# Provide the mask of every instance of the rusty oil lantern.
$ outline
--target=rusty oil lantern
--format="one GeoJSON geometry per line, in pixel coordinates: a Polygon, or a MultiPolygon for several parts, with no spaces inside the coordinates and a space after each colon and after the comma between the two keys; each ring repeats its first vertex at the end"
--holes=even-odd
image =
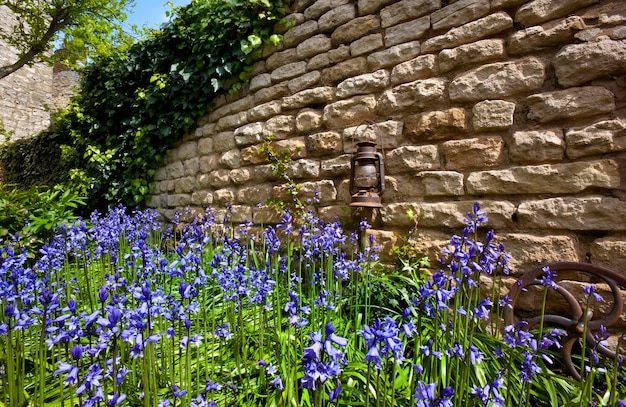
{"type": "MultiPolygon", "coordinates": [[[[349,206],[354,207],[377,208],[382,208],[381,196],[384,191],[384,160],[383,155],[377,149],[377,143],[370,141],[357,142],[357,147],[351,158],[351,167],[350,186],[351,202],[349,206]]],[[[375,128],[377,135],[381,138],[380,130],[375,123],[368,123],[375,128]]]]}

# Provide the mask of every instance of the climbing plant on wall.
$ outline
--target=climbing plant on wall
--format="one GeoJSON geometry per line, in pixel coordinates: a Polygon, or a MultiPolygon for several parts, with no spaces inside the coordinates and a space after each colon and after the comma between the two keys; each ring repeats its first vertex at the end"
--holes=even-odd
{"type": "Polygon", "coordinates": [[[193,128],[198,118],[206,113],[216,95],[222,92],[237,89],[265,45],[279,42],[281,37],[272,33],[272,27],[284,15],[283,0],[193,0],[191,4],[175,9],[173,18],[147,39],[137,43],[125,52],[95,61],[84,69],[80,92],[60,119],[60,127],[70,142],[65,155],[73,165],[72,177],[85,187],[94,206],[101,207],[114,203],[136,205],[143,202],[149,190],[151,180],[167,149],[186,132],[193,128]]]}

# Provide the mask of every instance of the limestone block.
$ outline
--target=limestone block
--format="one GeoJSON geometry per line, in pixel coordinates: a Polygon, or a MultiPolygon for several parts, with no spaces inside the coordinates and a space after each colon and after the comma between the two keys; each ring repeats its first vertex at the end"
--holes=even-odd
{"type": "Polygon", "coordinates": [[[331,35],[331,40],[334,45],[349,43],[362,37],[380,28],[380,18],[376,15],[365,15],[362,17],[354,18],[337,28],[331,35]]]}
{"type": "Polygon", "coordinates": [[[168,195],[167,196],[167,206],[173,208],[183,208],[189,206],[191,202],[191,198],[189,194],[170,194],[168,195]]]}
{"type": "Polygon", "coordinates": [[[314,70],[318,69],[325,68],[333,64],[337,64],[341,62],[346,61],[350,56],[350,49],[348,45],[342,45],[337,48],[331,50],[323,54],[317,55],[311,58],[307,66],[307,70],[314,70]]]}
{"type": "Polygon", "coordinates": [[[233,189],[220,189],[215,191],[214,192],[214,201],[221,206],[225,207],[234,203],[235,203],[235,195],[233,189]]]}
{"type": "Polygon", "coordinates": [[[262,144],[258,144],[243,148],[240,153],[242,166],[252,165],[259,164],[267,162],[267,154],[261,151],[262,147],[262,144]]]}
{"type": "Polygon", "coordinates": [[[262,103],[270,101],[279,99],[289,94],[289,90],[286,83],[282,83],[277,85],[272,86],[261,89],[254,94],[254,96],[256,103],[262,103]]]}
{"type": "Polygon", "coordinates": [[[599,0],[534,0],[525,4],[519,8],[515,16],[515,21],[523,26],[527,27],[568,15],[572,12],[597,2],[599,0]]]}
{"type": "Polygon", "coordinates": [[[284,152],[288,152],[291,159],[293,160],[303,158],[307,155],[305,139],[304,137],[295,137],[284,140],[280,140],[270,143],[275,151],[284,152]]]}
{"type": "Polygon", "coordinates": [[[390,78],[392,86],[421,79],[429,78],[437,74],[438,70],[436,66],[436,57],[431,54],[429,55],[422,55],[408,61],[396,65],[392,70],[390,78]]]}
{"type": "Polygon", "coordinates": [[[455,135],[464,134],[467,130],[467,122],[465,110],[461,108],[452,108],[446,110],[429,112],[415,115],[411,115],[406,118],[405,134],[412,140],[418,141],[425,140],[435,140],[446,139],[455,135]]]}
{"type": "Polygon", "coordinates": [[[429,197],[438,196],[459,196],[464,194],[464,176],[460,173],[452,171],[425,171],[417,174],[417,178],[421,181],[425,191],[424,195],[429,197]]]}
{"type": "Polygon", "coordinates": [[[305,17],[303,13],[295,12],[291,12],[293,13],[287,15],[277,23],[275,24],[273,29],[274,33],[283,34],[287,32],[291,28],[301,24],[305,22],[305,17]]]}
{"type": "Polygon", "coordinates": [[[334,8],[338,8],[338,7],[351,2],[351,0],[316,0],[311,6],[307,8],[304,12],[306,19],[317,19],[325,13],[334,8]]]}
{"type": "Polygon", "coordinates": [[[315,2],[315,0],[296,0],[292,2],[291,1],[290,10],[297,13],[301,13],[315,2]]]}
{"type": "Polygon", "coordinates": [[[281,101],[272,101],[270,102],[264,103],[256,106],[247,111],[247,115],[250,121],[260,121],[268,118],[278,114],[281,112],[281,101]]]}
{"type": "Polygon", "coordinates": [[[212,172],[208,174],[208,182],[211,187],[216,188],[222,188],[230,184],[229,170],[221,169],[212,172]]]}
{"type": "Polygon", "coordinates": [[[177,161],[170,164],[166,167],[167,174],[167,178],[169,179],[173,179],[180,178],[184,176],[184,167],[182,162],[181,161],[177,161]]]}
{"type": "Polygon", "coordinates": [[[237,192],[237,202],[250,205],[254,205],[267,202],[271,197],[272,190],[272,186],[268,184],[258,184],[240,188],[237,192]]]}
{"type": "Polygon", "coordinates": [[[435,10],[439,9],[441,6],[441,0],[402,0],[382,9],[380,13],[381,17],[381,24],[384,29],[410,19],[414,19],[426,15],[435,10]]]}
{"type": "Polygon", "coordinates": [[[550,92],[529,96],[526,100],[529,109],[527,116],[530,120],[534,120],[543,123],[561,119],[568,119],[592,116],[612,112],[615,108],[614,94],[604,87],[598,86],[589,86],[585,87],[571,88],[566,90],[550,92]]]}
{"type": "Polygon", "coordinates": [[[306,133],[320,128],[322,124],[323,111],[310,109],[302,109],[296,116],[296,129],[300,132],[306,133]]]}
{"type": "Polygon", "coordinates": [[[235,224],[244,224],[249,222],[252,218],[252,207],[248,206],[240,205],[233,205],[234,197],[230,200],[228,196],[224,194],[223,198],[223,202],[220,202],[220,206],[224,207],[228,207],[228,209],[215,209],[215,215],[216,219],[221,220],[225,223],[231,222],[235,224]]]}
{"type": "Polygon", "coordinates": [[[304,41],[297,46],[297,52],[298,58],[302,60],[313,56],[319,54],[323,53],[331,49],[332,45],[330,37],[324,34],[318,34],[304,41]]]}
{"type": "Polygon", "coordinates": [[[383,203],[403,202],[414,202],[423,199],[425,192],[423,184],[413,173],[405,173],[390,176],[386,175],[385,180],[385,191],[383,197],[383,203]]]}
{"type": "Polygon", "coordinates": [[[550,161],[562,161],[564,157],[565,147],[562,129],[554,129],[550,130],[527,131],[518,131],[513,134],[512,142],[509,147],[509,157],[513,162],[520,163],[538,163],[550,161]]]}
{"type": "Polygon", "coordinates": [[[252,220],[256,225],[265,225],[276,224],[280,223],[283,214],[278,211],[273,207],[269,206],[265,206],[259,207],[255,206],[253,209],[253,213],[252,220]]]}
{"type": "Polygon", "coordinates": [[[267,120],[265,124],[263,133],[265,137],[271,137],[275,139],[284,139],[292,135],[295,131],[295,118],[291,115],[279,115],[271,118],[267,120]]]}
{"type": "Polygon", "coordinates": [[[393,46],[384,50],[372,53],[367,58],[370,69],[375,70],[391,66],[395,66],[400,63],[416,57],[420,54],[420,45],[418,41],[413,41],[393,46]]]}
{"type": "Polygon", "coordinates": [[[318,20],[318,24],[320,32],[331,32],[336,28],[356,18],[356,9],[354,4],[349,3],[330,10],[321,16],[318,20]]]}
{"type": "Polygon", "coordinates": [[[177,194],[190,193],[196,189],[196,178],[192,176],[187,176],[176,180],[174,191],[177,194]]]}
{"type": "MultiPolygon", "coordinates": [[[[475,201],[459,201],[455,202],[420,203],[418,212],[423,211],[423,216],[420,222],[420,227],[431,228],[455,228],[460,229],[465,226],[464,220],[469,212],[471,212],[475,201]]],[[[488,220],[486,226],[497,230],[510,228],[514,225],[512,219],[515,212],[515,205],[507,201],[480,201],[481,208],[488,216],[488,220]]]]}
{"type": "Polygon", "coordinates": [[[381,230],[368,229],[366,232],[366,237],[369,241],[371,235],[374,243],[374,246],[378,247],[380,257],[381,261],[390,262],[396,260],[396,256],[393,251],[394,247],[398,246],[399,241],[399,237],[394,232],[381,230]]]}
{"type": "Polygon", "coordinates": [[[356,143],[364,141],[369,141],[377,143],[379,148],[381,147],[386,150],[399,147],[403,141],[402,135],[403,127],[403,122],[391,120],[376,123],[376,126],[373,126],[368,123],[361,123],[356,126],[344,129],[343,134],[344,153],[352,153],[356,151],[356,143]]]}
{"type": "Polygon", "coordinates": [[[501,100],[487,100],[477,103],[472,110],[472,123],[475,131],[497,131],[509,129],[513,124],[513,117],[516,105],[514,103],[501,100]]]}
{"type": "Polygon", "coordinates": [[[318,22],[314,20],[309,20],[288,30],[284,35],[284,39],[283,40],[285,47],[290,48],[294,47],[306,39],[311,37],[319,32],[318,22]]]}
{"type": "Polygon", "coordinates": [[[307,65],[305,61],[301,61],[283,65],[272,71],[271,75],[272,81],[278,82],[298,76],[303,75],[306,71],[306,67],[307,65]]]}
{"type": "Polygon", "coordinates": [[[592,263],[609,268],[626,276],[626,237],[608,237],[598,239],[593,242],[590,249],[591,253],[591,259],[592,263]]]}
{"type": "Polygon", "coordinates": [[[321,178],[333,178],[343,176],[350,174],[351,154],[345,154],[334,158],[322,160],[321,167],[321,178]]]}
{"type": "Polygon", "coordinates": [[[199,162],[200,171],[202,174],[206,174],[210,172],[219,168],[219,160],[218,155],[214,154],[213,155],[200,157],[199,162]]]}
{"type": "Polygon", "coordinates": [[[549,262],[560,261],[569,261],[576,262],[581,260],[578,254],[578,247],[576,239],[570,236],[562,235],[558,235],[538,236],[529,234],[515,233],[507,233],[505,234],[497,234],[496,238],[498,242],[504,245],[506,252],[512,256],[509,262],[512,275],[517,277],[535,267],[549,262]]]}
{"type": "Polygon", "coordinates": [[[335,89],[331,87],[316,87],[318,88],[307,89],[290,96],[282,98],[282,108],[285,110],[295,109],[304,107],[308,105],[330,103],[335,97],[335,89]]]}
{"type": "Polygon", "coordinates": [[[402,146],[387,153],[386,163],[386,167],[390,175],[405,172],[414,172],[428,170],[436,170],[440,168],[440,160],[437,147],[433,145],[426,145],[422,146],[402,146]]]}
{"type": "Polygon", "coordinates": [[[187,159],[193,157],[197,155],[197,142],[193,141],[189,142],[183,143],[174,148],[171,152],[170,159],[174,161],[187,159]]]}
{"type": "Polygon", "coordinates": [[[231,182],[236,185],[241,185],[251,180],[252,178],[252,173],[250,169],[246,168],[238,168],[231,170],[229,175],[231,182]]]}
{"type": "Polygon", "coordinates": [[[474,69],[457,77],[450,83],[449,90],[450,100],[457,102],[465,102],[504,98],[521,93],[536,91],[541,88],[545,79],[545,70],[542,62],[535,58],[526,58],[519,60],[485,65],[474,69]]]}
{"type": "MultiPolygon", "coordinates": [[[[235,114],[226,116],[219,119],[216,124],[215,131],[219,132],[227,130],[231,130],[235,128],[239,127],[248,123],[247,116],[247,112],[241,112],[235,114]]],[[[262,90],[258,92],[262,92],[262,90]]]]}
{"type": "Polygon", "coordinates": [[[306,159],[302,159],[298,160],[292,161],[287,164],[286,174],[290,177],[294,179],[314,179],[319,177],[320,169],[320,163],[318,160],[306,159]]]}
{"type": "Polygon", "coordinates": [[[159,181],[166,180],[168,176],[167,172],[166,167],[162,166],[156,170],[154,177],[153,176],[154,181],[159,181]]]}
{"type": "Polygon", "coordinates": [[[199,171],[199,158],[197,157],[193,157],[183,162],[184,172],[185,176],[195,176],[199,171]]]}
{"type": "Polygon", "coordinates": [[[460,0],[436,11],[431,14],[431,23],[433,30],[441,30],[459,26],[468,22],[473,21],[488,14],[490,10],[489,2],[481,0],[460,0]]]}
{"type": "Polygon", "coordinates": [[[425,16],[420,18],[413,20],[387,28],[384,33],[384,41],[386,46],[388,47],[422,38],[426,32],[430,29],[430,16],[425,16]]]}
{"type": "Polygon", "coordinates": [[[203,138],[199,140],[198,141],[198,145],[197,149],[198,155],[203,156],[208,155],[214,152],[213,144],[215,139],[211,138],[203,138]]]}
{"type": "Polygon", "coordinates": [[[378,33],[374,33],[376,34],[371,34],[353,41],[350,45],[350,54],[355,57],[365,54],[370,53],[384,46],[382,34],[378,33]]]}
{"type": "Polygon", "coordinates": [[[553,59],[553,64],[559,84],[565,87],[577,86],[598,78],[610,75],[624,73],[626,72],[626,41],[620,41],[605,40],[601,41],[568,45],[562,48],[553,59]]]}
{"type": "Polygon", "coordinates": [[[221,132],[216,134],[213,138],[213,149],[215,152],[220,153],[230,150],[236,146],[235,142],[234,131],[228,131],[226,132],[221,132]]]}
{"type": "Polygon", "coordinates": [[[446,163],[446,169],[455,170],[477,169],[493,167],[501,161],[504,144],[502,138],[498,136],[490,136],[459,140],[453,140],[445,142],[441,145],[441,150],[446,163]]]}
{"type": "Polygon", "coordinates": [[[209,123],[201,125],[199,122],[199,126],[195,131],[195,138],[200,138],[210,136],[214,134],[215,134],[215,123],[209,123]]]}
{"type": "Polygon", "coordinates": [[[224,153],[220,159],[219,163],[222,168],[226,168],[230,169],[239,168],[241,165],[240,153],[239,149],[234,149],[224,153]]]}
{"type": "Polygon", "coordinates": [[[378,109],[382,114],[393,113],[409,108],[414,109],[418,109],[433,108],[441,104],[445,101],[445,97],[447,85],[447,80],[443,78],[430,78],[432,79],[419,80],[399,85],[384,92],[378,100],[378,109]]]}
{"type": "Polygon", "coordinates": [[[306,137],[306,144],[307,152],[312,156],[319,157],[327,155],[332,155],[341,152],[343,148],[342,140],[342,136],[339,132],[333,131],[328,131],[310,135],[306,137]]]}
{"type": "Polygon", "coordinates": [[[620,183],[620,177],[617,163],[613,160],[599,160],[601,161],[581,162],[562,164],[514,167],[503,170],[498,170],[474,172],[468,176],[466,184],[468,193],[473,195],[490,194],[524,194],[557,193],[565,194],[581,192],[589,188],[618,188],[620,183]]]}
{"type": "Polygon", "coordinates": [[[382,8],[394,2],[396,0],[358,0],[358,9],[359,15],[364,15],[373,14],[377,12],[382,8]]]}
{"type": "Polygon", "coordinates": [[[438,51],[447,48],[452,48],[464,44],[473,42],[488,37],[492,36],[513,27],[513,21],[507,13],[503,12],[498,12],[458,27],[452,28],[445,34],[433,37],[423,42],[422,47],[422,53],[428,53],[438,51]]]}
{"type": "Polygon", "coordinates": [[[378,70],[378,71],[349,78],[340,83],[337,87],[336,97],[343,98],[356,95],[374,93],[380,91],[389,85],[389,72],[385,70],[378,70]]]}
{"type": "MultiPolygon", "coordinates": [[[[300,61],[296,48],[290,48],[280,52],[276,52],[270,55],[266,60],[266,68],[268,71],[272,71],[282,66],[300,61]]],[[[271,84],[271,74],[269,78],[271,84]]],[[[266,79],[262,81],[266,83],[266,79]]],[[[268,84],[264,86],[268,86],[268,84]]]]}
{"type": "Polygon", "coordinates": [[[567,147],[567,156],[572,159],[576,159],[581,157],[620,151],[626,151],[626,124],[622,119],[602,121],[587,127],[567,130],[565,134],[565,138],[567,147]]]}
{"type": "Polygon", "coordinates": [[[367,119],[371,119],[374,115],[376,106],[376,98],[372,95],[366,95],[362,96],[356,96],[352,98],[336,102],[326,105],[324,109],[323,120],[327,128],[337,129],[358,124],[367,119]]]}
{"type": "Polygon", "coordinates": [[[511,35],[508,42],[509,46],[508,50],[511,55],[516,55],[539,51],[545,48],[552,47],[572,41],[576,33],[585,28],[584,20],[578,16],[572,16],[563,20],[547,23],[543,25],[530,27],[516,32],[511,35]]]}
{"type": "Polygon", "coordinates": [[[320,204],[325,205],[336,202],[337,196],[337,190],[334,184],[331,180],[320,180],[322,181],[304,182],[300,184],[299,194],[298,195],[300,199],[304,201],[318,199],[320,204]]]}
{"type": "Polygon", "coordinates": [[[263,123],[259,122],[254,122],[256,123],[251,123],[238,128],[234,132],[234,136],[236,145],[240,147],[258,143],[262,141],[264,137],[264,127],[263,123]]]}
{"type": "Polygon", "coordinates": [[[591,230],[622,231],[626,230],[626,222],[620,221],[626,218],[626,202],[613,197],[590,196],[588,197],[570,197],[554,198],[522,202],[519,206],[517,213],[520,227],[526,229],[546,229],[577,230],[586,231],[591,230]]]}
{"type": "Polygon", "coordinates": [[[439,54],[437,59],[440,72],[447,72],[460,67],[464,68],[471,65],[493,61],[504,57],[504,40],[498,39],[490,39],[478,41],[474,43],[463,45],[452,49],[442,50],[439,54]]]}
{"type": "Polygon", "coordinates": [[[367,60],[364,56],[355,58],[340,62],[322,71],[322,75],[321,82],[325,84],[335,84],[346,78],[361,74],[367,71],[367,60]]]}
{"type": "Polygon", "coordinates": [[[527,2],[529,0],[492,0],[491,5],[492,9],[503,9],[513,7],[527,2]]]}
{"type": "Polygon", "coordinates": [[[291,93],[294,94],[303,90],[317,85],[321,77],[321,73],[318,71],[312,71],[305,74],[299,77],[292,79],[288,82],[288,87],[291,93]]]}

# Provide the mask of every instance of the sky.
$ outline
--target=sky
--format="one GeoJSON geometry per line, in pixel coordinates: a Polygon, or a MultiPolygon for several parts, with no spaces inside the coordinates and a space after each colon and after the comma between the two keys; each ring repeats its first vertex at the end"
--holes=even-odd
{"type": "MultiPolygon", "coordinates": [[[[166,4],[168,0],[135,0],[135,5],[133,14],[128,13],[127,23],[132,24],[136,24],[141,27],[141,26],[146,25],[151,28],[158,28],[162,23],[167,22],[166,11],[170,10],[170,6],[166,4]]],[[[179,6],[189,4],[192,0],[170,0],[175,6],[179,6]]]]}

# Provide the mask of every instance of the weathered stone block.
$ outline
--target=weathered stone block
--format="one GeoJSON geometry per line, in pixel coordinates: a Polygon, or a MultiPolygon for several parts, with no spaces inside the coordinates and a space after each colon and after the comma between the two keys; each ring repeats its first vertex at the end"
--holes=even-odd
{"type": "Polygon", "coordinates": [[[417,174],[417,178],[422,182],[426,196],[459,196],[464,194],[464,176],[460,173],[452,171],[425,171],[417,174]]]}
{"type": "Polygon", "coordinates": [[[199,158],[197,157],[193,157],[183,162],[185,176],[195,176],[199,171],[199,158]]]}
{"type": "Polygon", "coordinates": [[[234,136],[236,145],[240,147],[258,143],[262,141],[264,137],[264,124],[260,122],[255,122],[242,126],[238,128],[234,131],[234,136]]]}
{"type": "Polygon", "coordinates": [[[248,168],[238,168],[231,170],[229,176],[232,183],[236,185],[241,185],[250,181],[253,176],[252,171],[248,168]]]}
{"type": "Polygon", "coordinates": [[[191,158],[197,155],[197,142],[193,141],[183,143],[172,149],[170,156],[170,159],[173,161],[183,160],[191,158]]]}
{"type": "Polygon", "coordinates": [[[557,235],[539,236],[517,233],[509,233],[507,234],[497,234],[496,238],[498,242],[503,244],[506,250],[511,256],[509,263],[513,276],[519,276],[537,266],[551,262],[558,261],[569,261],[576,262],[581,260],[578,254],[578,249],[576,240],[570,236],[557,235]]]}
{"type": "Polygon", "coordinates": [[[447,110],[430,112],[407,116],[405,123],[405,134],[414,141],[445,139],[466,132],[467,128],[467,123],[465,110],[461,108],[452,108],[447,110]]]}
{"type": "Polygon", "coordinates": [[[597,0],[533,0],[519,8],[515,16],[515,21],[520,24],[527,27],[568,15],[572,12],[597,2],[597,0]]]}
{"type": "Polygon", "coordinates": [[[174,179],[179,178],[184,176],[184,167],[182,162],[181,161],[177,161],[177,162],[170,163],[166,168],[167,174],[167,178],[170,179],[174,179]]]}
{"type": "Polygon", "coordinates": [[[318,71],[312,71],[305,74],[299,77],[294,78],[288,82],[288,87],[292,94],[294,94],[306,89],[312,87],[318,83],[321,77],[321,73],[318,71]]]}
{"type": "Polygon", "coordinates": [[[214,140],[214,138],[210,138],[206,137],[208,138],[203,138],[199,140],[198,139],[198,144],[197,151],[199,156],[203,156],[208,155],[214,152],[213,144],[214,140]]]}
{"type": "Polygon", "coordinates": [[[591,253],[591,263],[603,266],[620,273],[626,276],[626,238],[612,237],[608,237],[595,240],[592,244],[590,249],[591,253]]]}
{"type": "Polygon", "coordinates": [[[374,14],[384,7],[394,2],[396,0],[358,0],[358,9],[359,15],[363,15],[374,14]]]}
{"type": "Polygon", "coordinates": [[[490,12],[490,3],[482,0],[460,0],[431,13],[431,23],[433,30],[440,30],[455,27],[477,19],[484,16],[490,12]]]}
{"type": "Polygon", "coordinates": [[[176,180],[174,192],[177,194],[190,193],[195,190],[197,186],[196,182],[196,178],[193,176],[187,176],[176,180]]]}
{"type": "Polygon", "coordinates": [[[346,61],[350,56],[350,50],[348,45],[340,45],[339,47],[331,50],[323,54],[317,55],[311,58],[307,66],[307,70],[315,70],[325,68],[333,64],[337,64],[341,62],[346,61]]]}
{"type": "Polygon", "coordinates": [[[626,222],[616,222],[616,219],[626,219],[626,202],[617,198],[594,196],[588,197],[572,197],[554,198],[522,202],[519,206],[517,213],[520,227],[526,229],[546,229],[577,230],[586,231],[591,230],[622,231],[626,230],[626,222]]]}
{"type": "Polygon", "coordinates": [[[443,103],[445,99],[447,81],[442,78],[432,78],[430,79],[420,80],[399,85],[384,92],[378,101],[378,110],[383,114],[394,113],[408,108],[415,109],[433,108],[443,103]]]}
{"type": "Polygon", "coordinates": [[[525,131],[514,132],[512,142],[509,147],[509,157],[513,162],[520,163],[537,163],[551,161],[562,161],[564,157],[565,145],[562,129],[555,129],[551,130],[525,131]]]}
{"type": "Polygon", "coordinates": [[[240,153],[239,149],[233,149],[223,154],[219,161],[219,163],[222,168],[226,168],[230,169],[239,168],[241,165],[240,153]]]}
{"type": "Polygon", "coordinates": [[[436,56],[432,55],[425,55],[419,56],[411,60],[396,65],[392,70],[390,78],[392,86],[421,79],[429,78],[437,74],[438,70],[436,66],[436,56]]]}
{"type": "Polygon", "coordinates": [[[450,49],[441,51],[437,58],[440,72],[446,72],[460,67],[464,68],[471,65],[493,61],[504,57],[504,40],[498,39],[491,39],[489,40],[484,40],[450,49]]]}
{"type": "Polygon", "coordinates": [[[572,88],[566,90],[543,93],[530,96],[526,99],[528,107],[527,118],[543,123],[561,119],[568,119],[591,116],[613,112],[615,105],[614,97],[613,93],[604,87],[598,86],[590,86],[586,87],[572,88]]]}
{"type": "Polygon", "coordinates": [[[410,21],[394,26],[387,28],[384,33],[384,42],[387,47],[412,41],[419,39],[430,29],[430,16],[425,16],[418,19],[410,21]]]}
{"type": "Polygon", "coordinates": [[[350,0],[318,0],[313,2],[311,6],[307,8],[304,12],[306,19],[318,19],[322,15],[327,12],[333,9],[343,5],[352,1],[350,0]]]}
{"type": "Polygon", "coordinates": [[[364,16],[352,19],[336,29],[331,35],[331,40],[334,45],[349,43],[354,41],[380,28],[380,18],[376,15],[362,15],[364,16]]]}
{"type": "MultiPolygon", "coordinates": [[[[304,41],[297,46],[297,52],[298,58],[302,60],[313,56],[319,54],[323,53],[331,49],[332,45],[330,37],[323,34],[318,34],[304,41]]],[[[303,62],[306,68],[306,62],[302,61],[303,62]]]]}
{"type": "Polygon", "coordinates": [[[321,205],[325,205],[335,203],[337,196],[337,190],[331,180],[321,180],[323,181],[305,182],[301,183],[298,196],[303,201],[318,199],[321,205]]]}
{"type": "Polygon", "coordinates": [[[284,80],[293,78],[297,76],[303,75],[306,71],[306,62],[302,61],[298,61],[300,62],[295,62],[281,66],[272,71],[271,75],[272,81],[279,82],[284,80]]]}
{"type": "Polygon", "coordinates": [[[234,190],[230,189],[220,189],[215,191],[214,192],[214,201],[224,207],[231,205],[235,203],[235,195],[234,190]]]}
{"type": "Polygon", "coordinates": [[[354,4],[349,3],[330,10],[321,16],[318,20],[318,24],[320,32],[328,32],[332,31],[336,28],[356,18],[356,9],[354,4]]]}
{"type": "Polygon", "coordinates": [[[502,138],[497,136],[491,136],[487,137],[481,137],[469,139],[447,141],[441,145],[441,150],[446,163],[445,165],[446,169],[457,170],[476,169],[493,167],[500,162],[504,145],[502,138]]]}
{"type": "MultiPolygon", "coordinates": [[[[278,68],[282,66],[300,61],[297,52],[296,48],[289,48],[289,49],[271,54],[266,60],[266,69],[269,71],[273,71],[278,68]]],[[[264,85],[268,87],[271,82],[271,74],[269,78],[270,83],[264,85]]],[[[267,82],[267,78],[262,80],[263,82],[267,82]]]]}
{"type": "Polygon", "coordinates": [[[349,154],[345,154],[334,158],[321,161],[321,176],[324,178],[333,178],[346,175],[350,173],[351,155],[349,154]]]}
{"type": "Polygon", "coordinates": [[[612,160],[600,160],[602,161],[582,162],[563,164],[514,167],[503,170],[498,170],[474,172],[468,176],[466,184],[468,193],[473,195],[490,194],[528,194],[551,193],[564,194],[581,192],[589,188],[617,188],[620,183],[619,169],[616,162],[612,160]]]}
{"type": "Polygon", "coordinates": [[[191,198],[189,194],[169,194],[171,195],[167,195],[167,206],[173,208],[183,208],[188,206],[191,202],[191,198]]]}
{"type": "Polygon", "coordinates": [[[414,172],[428,170],[436,170],[440,168],[440,160],[437,147],[433,145],[427,145],[423,146],[406,146],[397,148],[387,153],[386,166],[390,175],[405,172],[414,172]]]}
{"type": "MultiPolygon", "coordinates": [[[[463,228],[465,224],[464,220],[469,212],[471,212],[475,201],[459,201],[454,202],[420,203],[417,212],[423,211],[423,216],[420,221],[420,228],[463,228]]],[[[486,227],[497,229],[507,229],[512,227],[513,223],[512,217],[515,212],[515,205],[506,201],[480,201],[481,209],[489,215],[486,227]]]]}
{"type": "Polygon", "coordinates": [[[374,33],[361,38],[354,41],[350,44],[350,54],[355,57],[365,54],[370,53],[384,46],[382,34],[378,33],[374,33]]]}
{"type": "Polygon", "coordinates": [[[199,169],[202,174],[206,174],[210,172],[219,168],[219,160],[217,154],[212,154],[214,155],[200,157],[199,162],[199,169]]]}
{"type": "Polygon", "coordinates": [[[429,53],[441,50],[445,48],[451,48],[492,36],[513,27],[513,21],[507,13],[503,12],[499,12],[487,16],[459,27],[453,28],[445,34],[430,38],[422,43],[422,53],[429,53]]]}
{"type": "Polygon", "coordinates": [[[299,159],[301,160],[292,161],[287,164],[286,174],[290,177],[296,179],[315,179],[319,177],[320,169],[320,163],[318,160],[304,159],[299,159]]]}
{"type": "MultiPolygon", "coordinates": [[[[216,124],[215,131],[220,132],[227,130],[231,130],[235,128],[239,127],[247,123],[248,123],[247,116],[247,112],[242,112],[226,116],[219,119],[216,124]]],[[[258,92],[262,92],[262,90],[258,92]]]]}
{"type": "Polygon", "coordinates": [[[574,44],[563,47],[553,59],[553,64],[559,84],[565,87],[577,86],[598,78],[609,75],[622,73],[626,72],[626,42],[621,41],[603,40],[605,41],[590,42],[582,44],[574,44]]]}
{"type": "Polygon", "coordinates": [[[201,125],[199,122],[199,126],[195,131],[195,138],[201,138],[210,136],[214,134],[215,132],[215,123],[211,123],[203,124],[201,125]]]}
{"type": "Polygon", "coordinates": [[[292,28],[285,33],[283,41],[286,48],[291,48],[296,46],[303,41],[311,37],[319,32],[318,22],[314,20],[310,20],[303,23],[292,28]]]}
{"type": "Polygon", "coordinates": [[[370,69],[375,70],[391,66],[394,66],[402,62],[409,60],[418,56],[420,52],[420,45],[418,41],[412,41],[406,43],[394,46],[381,51],[370,54],[367,58],[370,69]]]}
{"type": "Polygon", "coordinates": [[[318,88],[307,89],[290,96],[282,98],[282,108],[285,110],[295,109],[304,107],[308,105],[319,104],[325,104],[334,100],[335,96],[335,89],[331,87],[316,87],[318,88]]]}
{"type": "Polygon", "coordinates": [[[367,71],[367,59],[364,57],[359,57],[338,63],[331,67],[327,68],[322,71],[322,75],[321,82],[325,84],[335,84],[346,78],[361,74],[367,71]]]}
{"type": "Polygon", "coordinates": [[[252,121],[260,121],[268,118],[278,114],[281,112],[281,101],[272,101],[262,104],[258,105],[248,110],[247,115],[248,119],[252,121]]]}
{"type": "Polygon", "coordinates": [[[381,24],[383,28],[386,28],[407,20],[414,19],[426,15],[435,10],[439,9],[441,6],[441,0],[402,0],[382,9],[380,13],[381,17],[381,24]]]}
{"type": "Polygon", "coordinates": [[[603,121],[587,127],[567,130],[566,133],[567,156],[572,159],[576,159],[581,157],[620,151],[626,151],[626,124],[622,119],[603,121]]]}
{"type": "Polygon", "coordinates": [[[501,100],[487,100],[477,103],[472,110],[472,123],[475,131],[497,131],[509,129],[513,124],[514,112],[516,107],[515,103],[501,100]]]}
{"type": "Polygon", "coordinates": [[[363,141],[369,141],[377,143],[379,149],[382,143],[382,148],[386,150],[399,147],[403,141],[402,137],[403,123],[400,121],[388,120],[383,122],[379,122],[374,126],[370,124],[361,123],[357,126],[346,128],[343,132],[344,153],[352,153],[356,151],[356,143],[363,141]]]}
{"type": "Polygon", "coordinates": [[[268,184],[261,184],[259,185],[255,185],[243,187],[238,190],[237,195],[237,202],[250,205],[254,205],[267,202],[271,198],[272,192],[272,186],[268,184]]]}
{"type": "Polygon", "coordinates": [[[285,96],[289,94],[289,90],[286,83],[282,83],[269,87],[263,88],[256,92],[254,96],[256,103],[262,103],[278,99],[285,96]]]}
{"type": "Polygon", "coordinates": [[[322,124],[323,112],[318,110],[308,109],[302,109],[296,116],[296,129],[300,132],[306,133],[320,128],[322,124]]]}
{"type": "Polygon", "coordinates": [[[346,79],[337,86],[336,96],[339,98],[344,98],[355,95],[364,94],[375,93],[387,87],[389,83],[389,72],[385,70],[379,70],[375,72],[361,75],[346,79]]]}
{"type": "Polygon", "coordinates": [[[375,115],[376,101],[374,95],[367,95],[363,96],[358,96],[326,105],[324,109],[323,120],[327,127],[332,129],[341,128],[358,124],[367,119],[371,119],[375,115]]]}
{"type": "Polygon", "coordinates": [[[212,172],[208,174],[208,179],[207,181],[211,187],[216,188],[222,188],[230,184],[229,170],[221,169],[212,172]]]}
{"type": "Polygon", "coordinates": [[[510,36],[508,43],[509,44],[508,51],[511,55],[516,55],[539,51],[545,48],[556,46],[567,42],[573,40],[575,34],[585,28],[584,20],[578,16],[571,16],[564,20],[559,20],[555,22],[551,22],[541,26],[534,26],[523,30],[517,31],[510,36]]]}
{"type": "Polygon", "coordinates": [[[476,101],[490,99],[497,99],[523,93],[539,90],[542,86],[545,79],[545,71],[542,62],[535,58],[528,58],[515,61],[490,64],[477,68],[459,76],[450,83],[449,89],[450,99],[456,102],[476,101]]]}
{"type": "Polygon", "coordinates": [[[341,152],[343,148],[342,140],[342,136],[339,132],[333,131],[319,133],[313,134],[306,137],[306,144],[307,152],[312,156],[319,157],[327,155],[332,155],[341,152]]]}
{"type": "Polygon", "coordinates": [[[295,118],[290,115],[279,115],[273,117],[266,121],[263,133],[264,137],[271,137],[275,139],[284,139],[290,136],[294,133],[295,129],[295,118]]]}

